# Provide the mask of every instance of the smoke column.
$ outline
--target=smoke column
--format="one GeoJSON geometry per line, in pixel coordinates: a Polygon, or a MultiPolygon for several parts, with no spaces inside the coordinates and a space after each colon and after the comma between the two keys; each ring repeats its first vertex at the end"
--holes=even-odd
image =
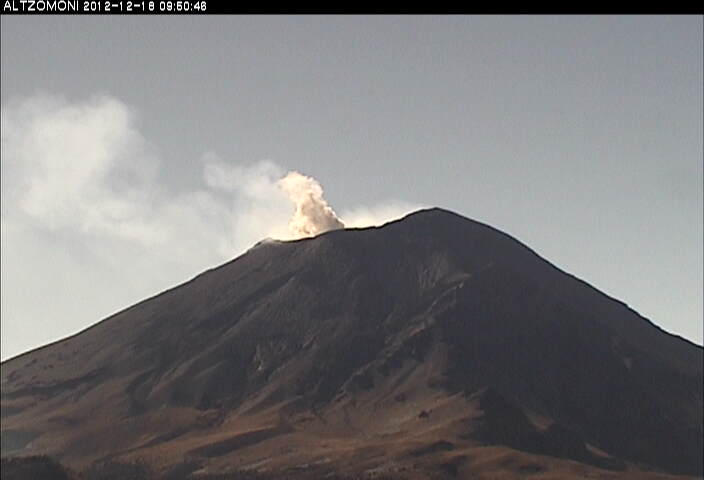
{"type": "Polygon", "coordinates": [[[297,208],[289,222],[289,231],[296,237],[311,237],[332,230],[344,228],[344,224],[339,218],[323,197],[323,190],[321,186],[314,178],[303,175],[296,171],[291,171],[277,182],[280,189],[285,192],[297,208]]]}

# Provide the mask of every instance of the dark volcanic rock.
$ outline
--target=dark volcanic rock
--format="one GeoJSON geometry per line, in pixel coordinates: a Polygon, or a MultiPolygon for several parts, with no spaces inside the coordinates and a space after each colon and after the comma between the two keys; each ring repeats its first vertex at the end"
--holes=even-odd
{"type": "Polygon", "coordinates": [[[3,458],[0,464],[3,480],[75,480],[76,476],[56,461],[46,456],[32,456],[21,458],[3,458]]]}
{"type": "MultiPolygon", "coordinates": [[[[254,430],[224,434],[208,445],[197,439],[198,432],[216,428],[230,418],[285,404],[288,413],[310,411],[322,420],[340,399],[382,390],[430,364],[438,373],[425,385],[450,395],[464,391],[477,396],[483,414],[473,435],[479,441],[591,463],[600,462],[585,447],[591,444],[612,457],[676,473],[702,474],[702,348],[663,331],[626,306],[548,263],[520,242],[492,228],[443,210],[430,208],[379,228],[333,231],[314,238],[290,242],[265,242],[223,266],[206,272],[187,283],[124,310],[77,335],[2,363],[3,430],[18,432],[52,432],[32,442],[68,459],[94,459],[193,438],[194,443],[174,448],[208,457],[250,447],[296,430],[285,417],[254,430]],[[527,411],[548,419],[554,425],[541,432],[528,420],[527,411]],[[74,404],[95,414],[91,417],[69,410],[74,404]],[[174,415],[165,424],[159,413],[174,415]],[[103,417],[108,424],[89,423],[103,417]]],[[[394,405],[407,404],[406,395],[398,392],[391,396],[394,405]]],[[[442,421],[441,417],[428,412],[422,422],[442,421]]],[[[442,440],[440,451],[456,441],[442,440]]],[[[19,438],[12,448],[23,448],[19,438]]]]}

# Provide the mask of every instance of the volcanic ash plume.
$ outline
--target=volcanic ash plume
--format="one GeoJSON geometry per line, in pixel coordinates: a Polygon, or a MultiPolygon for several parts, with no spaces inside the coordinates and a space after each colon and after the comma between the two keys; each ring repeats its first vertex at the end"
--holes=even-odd
{"type": "Polygon", "coordinates": [[[278,185],[288,196],[292,202],[296,205],[296,209],[289,223],[289,230],[296,238],[315,236],[330,230],[341,229],[345,226],[323,197],[323,191],[321,186],[314,178],[303,175],[297,171],[292,171],[278,181],[278,185]]]}

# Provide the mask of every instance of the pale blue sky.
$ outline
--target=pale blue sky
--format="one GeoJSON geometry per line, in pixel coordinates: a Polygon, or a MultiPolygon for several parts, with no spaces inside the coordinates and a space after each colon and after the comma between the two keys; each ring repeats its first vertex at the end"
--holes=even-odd
{"type": "MultiPolygon", "coordinates": [[[[3,197],[2,298],[2,358],[82,329],[120,308],[183,280],[243,249],[250,239],[211,256],[161,248],[156,256],[154,242],[135,247],[108,228],[90,229],[85,222],[41,223],[55,218],[54,205],[68,218],[94,214],[58,193],[50,155],[21,150],[37,139],[23,131],[40,118],[58,118],[82,126],[81,138],[99,134],[105,112],[129,112],[105,129],[117,128],[126,142],[113,145],[124,158],[156,159],[151,173],[117,171],[107,182],[146,174],[161,190],[161,203],[135,231],[164,216],[164,200],[202,188],[202,158],[208,155],[229,166],[248,168],[267,158],[283,170],[296,169],[319,180],[331,205],[339,212],[399,204],[444,207],[509,232],[552,262],[624,302],[665,329],[702,344],[702,17],[633,16],[326,17],[1,17],[1,92],[4,123],[14,125],[12,138],[3,136],[3,190],[3,197]]],[[[159,226],[160,244],[196,245],[205,252],[218,249],[216,233],[190,238],[194,229],[169,226],[159,226]]],[[[225,199],[234,215],[258,206],[258,196],[225,199]]],[[[232,235],[225,218],[208,223],[213,232],[232,235]]],[[[88,152],[66,147],[77,159],[88,152]]],[[[94,192],[84,198],[105,199],[102,193],[94,192]]]]}

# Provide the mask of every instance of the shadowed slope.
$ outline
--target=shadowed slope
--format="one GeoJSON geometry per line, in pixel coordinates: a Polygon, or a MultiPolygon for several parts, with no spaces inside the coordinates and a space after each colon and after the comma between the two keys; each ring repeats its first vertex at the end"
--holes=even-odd
{"type": "Polygon", "coordinates": [[[2,363],[3,453],[49,453],[78,466],[101,458],[140,458],[164,469],[185,455],[214,469],[228,465],[272,470],[317,461],[339,471],[375,469],[389,455],[397,465],[425,464],[462,473],[457,452],[490,444],[577,461],[605,468],[624,468],[628,462],[677,473],[702,474],[702,348],[663,331],[624,305],[551,265],[518,241],[492,228],[441,209],[429,209],[378,228],[333,231],[314,238],[290,242],[262,242],[242,256],[169,291],[127,309],[72,337],[2,363]]]}

